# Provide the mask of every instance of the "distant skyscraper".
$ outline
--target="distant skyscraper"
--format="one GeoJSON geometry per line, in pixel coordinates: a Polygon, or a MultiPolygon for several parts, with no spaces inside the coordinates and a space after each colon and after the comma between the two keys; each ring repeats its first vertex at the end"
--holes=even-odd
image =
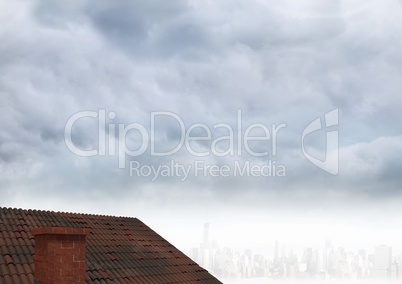
{"type": "Polygon", "coordinates": [[[314,253],[312,248],[306,248],[305,251],[305,259],[307,266],[307,271],[310,275],[314,275],[316,271],[315,268],[314,258],[315,259],[314,253]]]}
{"type": "Polygon", "coordinates": [[[207,222],[208,223],[204,223],[203,241],[203,245],[204,247],[208,247],[209,245],[209,223],[207,222]]]}
{"type": "Polygon", "coordinates": [[[385,269],[385,270],[390,268],[392,260],[392,248],[384,245],[380,245],[375,248],[374,264],[374,268],[377,269],[385,269]]]}
{"type": "Polygon", "coordinates": [[[392,248],[388,246],[384,245],[380,245],[380,246],[375,247],[373,274],[374,279],[375,278],[389,278],[390,276],[392,260],[392,248]]]}
{"type": "Polygon", "coordinates": [[[211,270],[212,266],[213,266],[212,261],[211,262],[213,255],[212,257],[210,249],[209,230],[209,223],[207,222],[208,223],[204,223],[203,240],[202,244],[201,245],[201,256],[202,260],[201,262],[203,267],[207,269],[207,270],[211,270]]]}
{"type": "Polygon", "coordinates": [[[333,248],[332,245],[332,241],[328,239],[325,241],[325,248],[328,252],[329,251],[333,248]]]}
{"type": "Polygon", "coordinates": [[[277,241],[275,241],[274,256],[274,262],[275,264],[279,264],[279,242],[277,241]]]}

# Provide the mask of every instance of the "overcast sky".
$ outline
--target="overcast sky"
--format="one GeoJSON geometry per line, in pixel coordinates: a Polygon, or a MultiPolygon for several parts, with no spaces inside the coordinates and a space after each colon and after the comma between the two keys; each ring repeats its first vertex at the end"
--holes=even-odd
{"type": "MultiPolygon", "coordinates": [[[[221,244],[227,241],[227,231],[235,235],[242,226],[255,235],[264,236],[270,232],[266,227],[275,224],[278,239],[300,230],[295,224],[309,223],[313,231],[334,224],[329,230],[340,231],[357,224],[362,227],[361,236],[376,226],[388,226],[378,238],[388,241],[385,233],[394,228],[400,215],[402,176],[402,79],[402,2],[396,0],[252,1],[6,1],[0,0],[0,206],[31,208],[132,216],[139,218],[180,246],[197,244],[201,239],[202,223],[209,219],[221,244]],[[276,154],[272,153],[273,140],[249,142],[253,152],[270,152],[262,157],[254,157],[245,151],[221,157],[212,153],[205,157],[196,157],[184,146],[175,154],[158,158],[149,151],[152,142],[159,151],[175,148],[182,137],[178,117],[187,130],[196,123],[205,124],[211,131],[211,141],[192,141],[191,148],[200,153],[211,150],[213,139],[228,135],[227,129],[212,127],[220,123],[232,127],[236,140],[239,133],[244,136],[247,126],[255,124],[265,125],[272,132],[272,126],[287,125],[277,132],[276,154]],[[229,166],[232,171],[235,162],[263,165],[274,162],[287,170],[284,177],[212,176],[196,176],[192,172],[183,182],[179,176],[158,177],[130,176],[130,160],[141,166],[168,166],[172,161],[187,166],[199,161],[209,165],[229,166]],[[339,133],[339,147],[327,155],[334,164],[339,154],[339,172],[335,176],[315,166],[302,153],[302,136],[304,129],[314,120],[321,118],[324,126],[324,115],[333,110],[338,110],[339,124],[330,129],[339,133]],[[72,115],[89,110],[99,116],[80,118],[72,126],[72,144],[80,150],[99,150],[99,136],[134,150],[146,143],[147,151],[135,157],[126,156],[126,168],[120,169],[117,155],[82,157],[73,153],[65,143],[65,127],[72,115]],[[119,124],[125,126],[136,123],[151,133],[151,112],[164,111],[177,116],[159,116],[155,123],[155,140],[147,141],[135,130],[129,131],[124,142],[118,139],[119,124]],[[106,130],[97,131],[101,109],[114,115],[106,118],[106,130]],[[240,111],[243,127],[240,132],[237,122],[240,111]],[[109,125],[116,125],[116,136],[110,132],[109,125]],[[184,235],[192,236],[192,242],[184,241],[184,235]]],[[[307,154],[324,160],[327,130],[323,129],[310,134],[304,141],[307,154]]],[[[231,143],[227,140],[216,144],[221,153],[228,149],[231,143]]],[[[198,128],[191,135],[206,136],[205,130],[198,128]]],[[[239,243],[252,242],[244,235],[240,235],[239,243]]],[[[252,136],[262,135],[260,127],[252,136]]],[[[237,139],[232,146],[239,147],[237,139]]]]}

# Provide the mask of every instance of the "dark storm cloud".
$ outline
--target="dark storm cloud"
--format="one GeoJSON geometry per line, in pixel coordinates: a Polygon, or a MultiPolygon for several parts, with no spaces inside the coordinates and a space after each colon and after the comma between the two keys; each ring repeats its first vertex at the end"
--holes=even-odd
{"type": "Polygon", "coordinates": [[[205,55],[209,50],[208,45],[210,45],[208,35],[195,19],[191,18],[191,13],[186,2],[180,1],[173,1],[167,5],[162,5],[154,1],[120,1],[116,3],[109,3],[105,1],[90,10],[89,16],[95,27],[111,44],[117,48],[124,50],[129,54],[138,57],[142,56],[151,57],[163,57],[175,55],[190,57],[195,55],[203,49],[207,48],[205,55]]]}
{"type": "MultiPolygon", "coordinates": [[[[287,166],[288,176],[282,179],[258,178],[190,178],[182,184],[177,178],[163,178],[153,184],[172,186],[152,198],[173,200],[185,187],[193,197],[241,200],[246,188],[264,201],[265,197],[275,199],[330,199],[333,195],[345,199],[365,194],[369,197],[397,196],[401,180],[398,173],[401,159],[398,154],[402,129],[397,122],[402,119],[400,110],[402,85],[400,81],[402,39],[398,36],[401,7],[397,2],[378,4],[371,1],[364,4],[353,1],[280,1],[224,2],[171,1],[164,3],[153,1],[40,1],[25,3],[16,1],[1,8],[0,115],[2,123],[0,134],[1,183],[10,188],[15,181],[23,192],[35,186],[55,197],[70,193],[78,194],[84,190],[104,197],[132,191],[145,196],[144,190],[154,185],[147,179],[132,179],[126,170],[118,170],[117,156],[85,158],[76,156],[67,149],[64,140],[64,127],[70,117],[81,110],[116,112],[115,120],[108,119],[106,123],[139,123],[150,129],[150,111],[172,111],[182,118],[186,127],[202,122],[212,128],[215,124],[226,123],[236,128],[238,108],[242,110],[244,127],[253,123],[274,124],[286,123],[287,127],[279,134],[278,155],[274,159],[287,166]],[[301,133],[310,122],[334,108],[340,108],[340,175],[333,177],[310,164],[301,153],[301,133]]],[[[98,149],[97,119],[86,118],[74,125],[73,141],[80,149],[98,149]]],[[[181,133],[174,121],[158,121],[156,143],[167,150],[178,143],[181,133]]],[[[150,157],[149,150],[140,157],[126,159],[148,165],[166,164],[171,158],[184,163],[196,160],[184,149],[172,157],[150,157]]],[[[310,136],[307,141],[310,150],[321,157],[325,156],[325,131],[310,136]]],[[[233,163],[233,157],[216,157],[212,155],[204,159],[210,164],[233,163]]],[[[137,133],[131,133],[127,139],[128,146],[134,149],[141,141],[137,133]]],[[[254,158],[244,154],[238,161],[264,162],[264,158],[254,158]]],[[[194,142],[194,148],[205,150],[211,146],[211,142],[194,142]]],[[[258,142],[253,149],[264,150],[267,145],[258,142]]],[[[213,132],[214,138],[223,132],[213,132]]]]}

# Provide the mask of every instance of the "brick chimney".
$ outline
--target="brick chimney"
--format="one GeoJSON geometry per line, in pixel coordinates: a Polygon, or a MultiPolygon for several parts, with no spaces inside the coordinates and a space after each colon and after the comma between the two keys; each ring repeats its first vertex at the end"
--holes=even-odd
{"type": "Polygon", "coordinates": [[[68,284],[66,283],[84,284],[86,277],[86,236],[91,233],[89,229],[77,228],[47,227],[49,228],[38,228],[32,229],[31,233],[35,236],[35,278],[39,284],[68,284]]]}

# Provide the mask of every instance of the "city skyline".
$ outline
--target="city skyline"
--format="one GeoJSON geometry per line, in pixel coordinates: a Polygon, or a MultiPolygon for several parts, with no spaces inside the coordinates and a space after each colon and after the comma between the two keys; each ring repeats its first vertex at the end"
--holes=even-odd
{"type": "Polygon", "coordinates": [[[210,239],[210,225],[207,221],[203,226],[202,240],[199,246],[188,249],[188,256],[226,283],[226,281],[244,281],[252,279],[259,280],[263,283],[269,280],[284,280],[305,281],[312,280],[327,281],[358,280],[363,281],[400,280],[400,272],[402,268],[402,251],[396,253],[390,245],[379,244],[369,249],[363,247],[353,250],[344,247],[340,244],[335,244],[330,240],[323,241],[321,245],[317,244],[313,247],[306,247],[295,249],[277,240],[271,243],[271,248],[264,250],[257,252],[249,248],[238,250],[224,245],[220,245],[218,241],[210,239]]]}

